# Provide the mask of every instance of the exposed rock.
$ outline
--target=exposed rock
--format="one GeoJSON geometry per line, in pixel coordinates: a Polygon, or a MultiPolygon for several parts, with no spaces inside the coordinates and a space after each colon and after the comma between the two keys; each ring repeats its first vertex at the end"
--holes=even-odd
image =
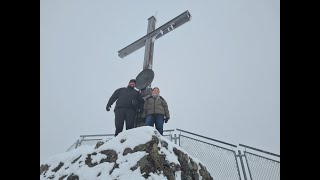
{"type": "Polygon", "coordinates": [[[50,166],[49,167],[46,163],[45,165],[41,165],[40,168],[40,176],[44,171],[44,174],[47,172],[50,166]]]}
{"type": "Polygon", "coordinates": [[[200,163],[199,162],[200,168],[199,172],[203,179],[208,180],[213,180],[213,179],[210,174],[207,170],[205,166],[204,166],[200,163]]]}
{"type": "Polygon", "coordinates": [[[62,180],[66,177],[68,176],[66,175],[64,175],[60,177],[59,180],[62,180]]]}
{"type": "Polygon", "coordinates": [[[119,164],[115,163],[113,167],[110,171],[109,174],[111,175],[113,171],[115,168],[119,168],[119,164]]]}
{"type": "Polygon", "coordinates": [[[94,162],[96,163],[92,163],[92,158],[91,157],[92,155],[96,155],[96,153],[91,153],[93,154],[88,154],[88,155],[85,161],[85,164],[89,166],[89,167],[93,167],[97,165],[99,163],[94,162]]]}
{"type": "Polygon", "coordinates": [[[79,176],[72,174],[68,176],[67,179],[68,180],[79,180],[79,176]]]}
{"type": "Polygon", "coordinates": [[[75,159],[70,163],[73,164],[78,161],[81,157],[81,155],[75,159]]]}
{"type": "Polygon", "coordinates": [[[117,153],[113,150],[109,150],[109,149],[107,150],[103,150],[99,152],[102,154],[108,155],[107,156],[107,158],[102,159],[99,164],[103,163],[104,162],[110,162],[108,163],[116,162],[116,161],[118,157],[117,153]]]}
{"type": "Polygon", "coordinates": [[[126,148],[123,152],[123,154],[124,156],[130,153],[133,153],[133,150],[130,148],[126,148]]]}
{"type": "Polygon", "coordinates": [[[95,149],[99,148],[100,146],[104,144],[104,142],[102,141],[98,141],[96,144],[95,149]]]}
{"type": "Polygon", "coordinates": [[[58,166],[51,171],[56,172],[57,172],[64,164],[65,163],[60,162],[58,166]]]}

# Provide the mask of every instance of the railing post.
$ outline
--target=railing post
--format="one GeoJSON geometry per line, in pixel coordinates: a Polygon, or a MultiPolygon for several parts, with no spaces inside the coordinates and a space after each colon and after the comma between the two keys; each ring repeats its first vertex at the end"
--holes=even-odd
{"type": "MultiPolygon", "coordinates": [[[[177,145],[178,144],[177,140],[180,139],[180,136],[178,138],[176,134],[174,134],[174,137],[171,133],[170,136],[171,142],[175,142],[173,143],[177,145]]],[[[180,145],[180,140],[179,141],[179,147],[180,145]]]]}
{"type": "Polygon", "coordinates": [[[170,140],[172,143],[173,139],[173,136],[170,132],[170,140]]]}
{"type": "Polygon", "coordinates": [[[244,164],[242,159],[243,155],[241,155],[241,151],[239,149],[238,151],[239,155],[238,156],[240,160],[241,165],[243,173],[244,179],[247,180],[247,178],[245,170],[244,164]]]}
{"type": "Polygon", "coordinates": [[[251,172],[247,158],[245,153],[244,151],[244,155],[248,169],[249,175],[251,180],[253,179],[251,173],[251,172]]]}
{"type": "Polygon", "coordinates": [[[82,146],[81,145],[81,143],[84,138],[83,136],[82,138],[77,140],[76,148],[75,149],[78,147],[82,146]]]}
{"type": "Polygon", "coordinates": [[[79,146],[80,142],[79,143],[79,138],[76,142],[75,149],[79,146]]]}
{"type": "Polygon", "coordinates": [[[177,137],[175,133],[174,136],[174,143],[177,144],[177,137]]]}

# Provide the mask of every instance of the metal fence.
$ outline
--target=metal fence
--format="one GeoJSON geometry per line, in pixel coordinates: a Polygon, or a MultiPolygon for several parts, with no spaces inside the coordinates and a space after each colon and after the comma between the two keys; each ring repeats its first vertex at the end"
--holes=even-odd
{"type": "MultiPolygon", "coordinates": [[[[164,130],[163,136],[181,147],[193,157],[196,158],[203,163],[215,180],[279,180],[280,178],[280,155],[279,155],[241,144],[239,146],[214,139],[180,129],[174,130],[164,130]]],[[[81,135],[80,138],[66,151],[69,151],[83,145],[93,145],[102,140],[108,141],[114,137],[114,134],[101,134],[99,135],[81,135]]]]}
{"type": "Polygon", "coordinates": [[[67,152],[73,149],[75,149],[79,147],[79,146],[86,145],[94,145],[99,141],[105,140],[107,141],[113,138],[114,136],[114,134],[98,134],[96,135],[80,135],[80,139],[76,140],[76,142],[67,149],[67,152]]]}
{"type": "MultiPolygon", "coordinates": [[[[99,134],[95,135],[80,135],[80,139],[76,140],[67,150],[67,152],[73,150],[71,149],[75,149],[80,146],[85,145],[94,145],[99,141],[105,140],[106,141],[111,140],[114,136],[114,134],[99,134]]],[[[173,141],[173,137],[172,132],[176,131],[174,130],[164,130],[163,135],[165,137],[171,141],[173,141]]]]}
{"type": "Polygon", "coordinates": [[[181,148],[182,148],[194,157],[200,160],[205,165],[212,176],[216,180],[237,180],[241,179],[240,174],[238,163],[236,157],[236,152],[231,148],[236,148],[237,146],[232,144],[226,143],[206,137],[193,133],[179,129],[176,129],[180,132],[179,135],[179,144],[181,148]],[[201,138],[212,141],[218,144],[213,144],[205,141],[199,140],[201,138]],[[228,147],[222,147],[226,145],[228,147]]]}
{"type": "Polygon", "coordinates": [[[248,167],[248,171],[251,179],[258,180],[271,180],[269,179],[276,180],[280,180],[280,161],[275,159],[280,159],[280,156],[276,154],[264,151],[259,149],[244,145],[240,144],[238,145],[241,146],[245,148],[244,153],[244,157],[246,161],[248,167]],[[249,152],[247,151],[252,151],[252,150],[256,152],[249,152]]]}

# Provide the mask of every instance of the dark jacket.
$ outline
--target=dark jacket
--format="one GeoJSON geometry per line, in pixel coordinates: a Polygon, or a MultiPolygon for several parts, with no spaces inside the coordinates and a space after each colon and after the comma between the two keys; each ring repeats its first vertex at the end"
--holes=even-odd
{"type": "Polygon", "coordinates": [[[165,116],[168,120],[170,117],[170,116],[167,103],[163,97],[159,96],[158,98],[154,98],[150,95],[148,95],[146,99],[145,99],[143,111],[142,117],[144,118],[145,117],[148,115],[153,114],[161,114],[165,116]]]}
{"type": "Polygon", "coordinates": [[[135,90],[134,88],[128,87],[123,87],[116,90],[109,99],[108,104],[107,102],[107,107],[111,107],[112,104],[117,100],[116,104],[115,109],[120,108],[129,108],[135,110],[142,110],[144,101],[139,91],[135,90]]]}

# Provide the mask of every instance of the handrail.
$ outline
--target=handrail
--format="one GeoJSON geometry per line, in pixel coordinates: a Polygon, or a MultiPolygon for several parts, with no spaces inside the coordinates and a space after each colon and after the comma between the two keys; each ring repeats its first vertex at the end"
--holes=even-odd
{"type": "Polygon", "coordinates": [[[232,144],[221,141],[214,139],[204,136],[190,132],[184,130],[178,129],[177,130],[187,133],[201,137],[207,139],[211,140],[224,144],[234,147],[238,147],[237,146],[232,144]]]}
{"type": "Polygon", "coordinates": [[[101,136],[114,136],[114,134],[98,134],[96,135],[80,135],[80,137],[88,137],[101,136]]]}
{"type": "Polygon", "coordinates": [[[269,152],[255,148],[245,145],[241,144],[238,145],[240,146],[251,149],[265,153],[271,155],[276,156],[280,158],[280,155],[279,155],[269,152]]]}
{"type": "MultiPolygon", "coordinates": [[[[97,134],[95,135],[80,135],[80,137],[89,137],[102,136],[114,136],[114,134],[97,134]]],[[[163,132],[169,132],[176,131],[174,129],[171,129],[167,130],[163,130],[163,132]]]]}

